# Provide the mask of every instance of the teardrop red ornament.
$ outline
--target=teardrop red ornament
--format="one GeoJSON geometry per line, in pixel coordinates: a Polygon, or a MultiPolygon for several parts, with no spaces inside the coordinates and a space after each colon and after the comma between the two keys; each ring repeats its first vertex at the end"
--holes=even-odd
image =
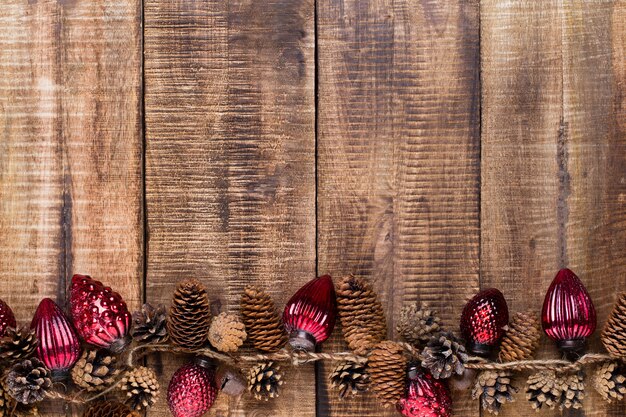
{"type": "Polygon", "coordinates": [[[70,300],[72,321],[75,327],[85,342],[100,347],[109,349],[114,353],[120,353],[131,340],[128,335],[131,323],[131,315],[120,294],[105,286],[99,281],[93,280],[90,276],[77,274],[72,277],[70,300]]]}
{"type": "Polygon", "coordinates": [[[566,353],[581,353],[585,347],[585,341],[595,331],[597,324],[596,311],[592,300],[588,292],[576,274],[568,269],[560,269],[547,291],[542,310],[542,324],[546,335],[556,342],[559,349],[566,353]]]}
{"type": "Polygon", "coordinates": [[[335,324],[337,312],[336,296],[332,279],[328,274],[312,280],[299,289],[286,305],[283,316],[283,320],[286,331],[291,335],[289,341],[294,349],[313,351],[316,345],[325,341],[331,334],[335,324]]]}
{"type": "Polygon", "coordinates": [[[0,337],[4,336],[6,332],[7,328],[15,328],[17,325],[15,317],[13,312],[9,306],[2,300],[0,300],[0,337]]]}
{"type": "Polygon", "coordinates": [[[36,356],[50,369],[55,380],[61,380],[67,377],[71,368],[78,359],[81,353],[80,341],[76,332],[69,320],[61,309],[54,301],[49,298],[45,298],[40,303],[31,322],[31,328],[35,330],[39,343],[36,350],[36,356]]]}
{"type": "Polygon", "coordinates": [[[218,389],[215,383],[215,372],[209,361],[199,358],[194,362],[181,366],[173,375],[168,386],[167,397],[168,405],[174,417],[199,417],[208,411],[215,401],[218,393],[218,389]]]}
{"type": "Polygon", "coordinates": [[[481,356],[487,356],[491,353],[492,349],[498,345],[504,335],[506,327],[509,321],[509,315],[507,303],[503,295],[498,289],[491,288],[482,291],[475,295],[466,305],[462,313],[460,327],[463,338],[467,341],[469,350],[474,354],[481,356]]]}
{"type": "Polygon", "coordinates": [[[435,379],[431,374],[424,370],[418,369],[416,365],[409,366],[408,377],[408,385],[405,396],[398,401],[397,406],[397,410],[406,417],[450,417],[452,414],[452,401],[450,393],[443,381],[435,379]]]}

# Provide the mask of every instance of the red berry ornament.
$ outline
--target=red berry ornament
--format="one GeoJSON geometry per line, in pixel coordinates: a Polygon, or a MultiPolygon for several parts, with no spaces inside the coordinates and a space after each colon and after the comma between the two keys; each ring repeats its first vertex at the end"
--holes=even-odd
{"type": "Polygon", "coordinates": [[[418,369],[417,366],[410,366],[408,373],[408,387],[405,396],[398,401],[397,406],[398,411],[403,415],[407,417],[450,417],[452,414],[452,402],[449,390],[441,380],[437,380],[429,373],[418,369]]]}
{"type": "Polygon", "coordinates": [[[74,275],[72,279],[70,302],[71,306],[71,314],[74,325],[85,342],[97,346],[108,349],[115,353],[120,353],[131,340],[128,334],[131,323],[131,316],[121,296],[108,287],[86,275],[74,275]]]}
{"type": "Polygon", "coordinates": [[[0,337],[4,336],[6,332],[7,328],[12,327],[10,328],[15,328],[17,325],[16,320],[14,314],[9,306],[2,300],[0,300],[0,337]]]}
{"type": "Polygon", "coordinates": [[[548,290],[544,302],[542,312],[542,324],[546,335],[556,342],[559,349],[566,353],[581,353],[584,349],[586,340],[596,329],[597,321],[595,308],[589,294],[578,277],[570,269],[563,269],[558,272],[548,290]]]}
{"type": "Polygon", "coordinates": [[[491,353],[492,349],[498,345],[505,332],[505,329],[509,321],[508,307],[505,299],[502,293],[494,287],[480,292],[473,297],[465,306],[462,314],[460,326],[462,335],[468,343],[468,349],[473,353],[480,356],[487,356],[491,353]]]}
{"type": "Polygon", "coordinates": [[[57,304],[49,298],[45,298],[40,303],[31,322],[31,328],[35,330],[39,343],[36,350],[36,355],[52,372],[53,379],[58,380],[65,379],[68,375],[71,368],[78,359],[81,353],[81,348],[78,336],[71,324],[69,320],[57,304]]]}
{"type": "Polygon", "coordinates": [[[324,275],[311,281],[298,290],[296,294],[290,299],[285,308],[283,318],[285,328],[290,335],[289,341],[294,349],[313,351],[316,345],[326,340],[331,334],[335,324],[337,312],[336,294],[332,280],[329,275],[324,275]]]}
{"type": "Polygon", "coordinates": [[[208,361],[199,357],[195,362],[184,365],[175,372],[170,381],[167,393],[167,401],[170,409],[174,417],[200,417],[213,405],[218,393],[218,389],[215,383],[215,372],[208,361]]]}

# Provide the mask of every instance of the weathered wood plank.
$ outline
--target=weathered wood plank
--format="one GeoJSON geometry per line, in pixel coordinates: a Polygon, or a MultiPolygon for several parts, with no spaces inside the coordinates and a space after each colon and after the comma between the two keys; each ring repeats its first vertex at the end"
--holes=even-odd
{"type": "MultiPolygon", "coordinates": [[[[387,309],[390,335],[394,333],[394,320],[404,304],[426,301],[439,310],[449,328],[457,331],[459,315],[465,300],[478,289],[479,245],[479,112],[480,104],[478,3],[470,1],[423,2],[417,1],[322,1],[318,2],[319,44],[318,234],[319,272],[338,276],[352,272],[370,278],[382,296],[387,309]]],[[[371,396],[356,400],[340,402],[326,384],[327,372],[321,372],[317,390],[321,394],[318,416],[393,416],[397,411],[379,409],[371,396]]],[[[456,414],[466,416],[478,415],[477,405],[464,394],[455,395],[456,414]]],[[[344,346],[337,338],[325,347],[339,349],[344,346]]]]}
{"type": "MultiPolygon", "coordinates": [[[[168,303],[177,281],[189,277],[198,278],[208,286],[211,297],[222,300],[222,310],[237,311],[241,292],[246,284],[255,283],[268,289],[281,306],[300,285],[315,276],[314,6],[311,0],[261,2],[250,0],[231,1],[149,0],[145,4],[146,160],[146,191],[149,234],[147,296],[150,302],[168,303]]],[[[287,365],[285,377],[288,385],[276,401],[262,404],[247,397],[239,403],[222,398],[208,415],[226,416],[312,416],[316,413],[312,366],[290,371],[287,365]]],[[[171,374],[181,362],[163,356],[162,383],[166,387],[171,374]]],[[[155,408],[151,415],[170,415],[163,400],[155,408]]]]}

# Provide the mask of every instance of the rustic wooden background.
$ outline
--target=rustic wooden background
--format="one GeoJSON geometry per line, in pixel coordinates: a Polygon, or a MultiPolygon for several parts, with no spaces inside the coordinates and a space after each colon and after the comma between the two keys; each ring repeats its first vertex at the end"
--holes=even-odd
{"type": "MultiPolygon", "coordinates": [[[[167,303],[178,279],[199,277],[227,310],[236,311],[241,288],[252,281],[268,288],[280,303],[317,273],[357,273],[372,279],[383,298],[391,325],[402,305],[424,299],[439,309],[449,327],[456,328],[462,303],[482,286],[503,289],[512,310],[540,309],[544,292],[557,270],[566,265],[577,271],[591,292],[603,323],[618,291],[626,289],[626,0],[608,0],[227,0],[4,0],[0,14],[0,297],[12,306],[21,322],[28,323],[40,298],[51,296],[63,302],[71,273],[88,273],[118,289],[134,309],[143,301],[167,303]]],[[[367,417],[396,415],[378,408],[370,397],[340,403],[328,389],[326,367],[308,367],[287,373],[288,384],[279,400],[269,405],[221,399],[209,415],[248,417],[367,417]]],[[[589,389],[584,410],[563,413],[568,416],[624,416],[625,403],[607,406],[589,389]]],[[[455,394],[456,416],[479,416],[478,405],[466,395],[455,394]]],[[[164,387],[179,362],[163,356],[153,358],[164,387]]],[[[521,396],[500,415],[526,417],[535,415],[521,396]]],[[[542,356],[556,356],[553,344],[543,341],[542,356]]],[[[168,416],[164,400],[149,415],[168,416]]],[[[337,336],[324,349],[344,348],[337,336]]]]}

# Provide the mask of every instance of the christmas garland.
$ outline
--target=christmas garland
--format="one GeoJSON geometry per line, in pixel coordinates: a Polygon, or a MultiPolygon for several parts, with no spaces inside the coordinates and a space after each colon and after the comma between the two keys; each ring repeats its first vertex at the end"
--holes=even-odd
{"type": "Polygon", "coordinates": [[[318,361],[335,362],[329,380],[341,399],[372,391],[383,407],[395,406],[402,415],[412,417],[451,417],[452,398],[449,389],[470,389],[485,411],[496,413],[518,393],[516,374],[527,370],[525,395],[533,408],[581,408],[584,395],[587,368],[595,367],[590,382],[606,401],[622,400],[626,391],[626,293],[621,295],[602,333],[602,341],[608,353],[584,353],[585,341],[596,329],[596,315],[591,298],[576,274],[566,269],[559,272],[546,294],[541,320],[532,312],[510,314],[503,294],[494,288],[477,293],[465,306],[461,319],[461,338],[443,328],[436,312],[421,304],[403,307],[396,328],[403,341],[386,340],[387,330],[383,307],[368,281],[351,275],[340,280],[336,289],[329,275],[316,278],[300,289],[287,304],[281,316],[268,292],[251,286],[243,290],[239,314],[220,313],[213,316],[206,288],[196,279],[179,283],[168,310],[146,304],[131,316],[121,295],[88,276],[76,275],[72,278],[68,316],[52,299],[42,299],[29,328],[19,327],[9,306],[0,300],[0,364],[3,369],[0,387],[0,417],[37,415],[37,404],[50,398],[84,406],[83,417],[136,417],[156,402],[160,389],[156,372],[140,364],[145,356],[158,351],[195,357],[175,372],[167,389],[167,402],[174,417],[199,417],[210,409],[219,394],[239,396],[245,393],[265,402],[279,395],[284,380],[279,365],[286,362],[295,366],[318,361]],[[340,319],[343,336],[350,352],[318,352],[316,348],[332,334],[336,315],[340,319]],[[564,359],[533,359],[541,338],[541,327],[564,353],[564,359]]]}

